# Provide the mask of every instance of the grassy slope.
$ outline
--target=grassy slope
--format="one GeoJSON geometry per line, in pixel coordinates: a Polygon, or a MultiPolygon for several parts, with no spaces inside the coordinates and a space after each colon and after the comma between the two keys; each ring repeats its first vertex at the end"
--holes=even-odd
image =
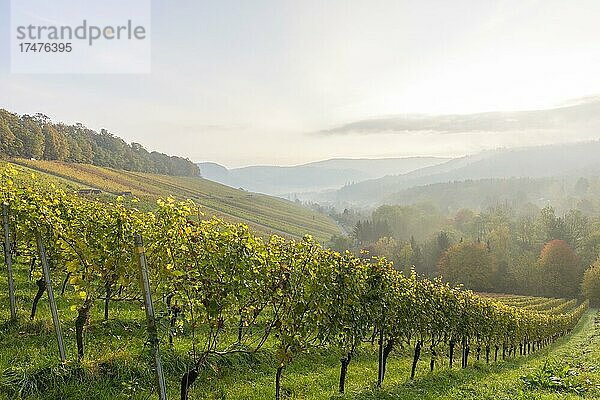
{"type": "MultiPolygon", "coordinates": [[[[16,273],[21,322],[17,325],[5,323],[8,319],[6,291],[6,279],[0,279],[0,398],[18,398],[18,390],[23,387],[31,399],[140,399],[155,398],[148,351],[144,346],[143,312],[138,305],[115,303],[109,322],[102,322],[100,304],[94,309],[86,340],[86,360],[81,364],[71,361],[64,367],[57,366],[57,353],[46,296],[41,300],[37,320],[31,323],[26,317],[34,292],[34,283],[27,280],[27,266],[17,264],[16,273]]],[[[330,351],[314,352],[296,359],[284,372],[284,390],[288,399],[316,400],[321,399],[373,400],[378,399],[572,399],[580,397],[537,390],[527,391],[519,378],[543,364],[548,355],[575,364],[593,383],[600,383],[600,328],[594,324],[594,312],[588,312],[573,334],[531,356],[514,359],[488,366],[481,362],[462,370],[442,367],[430,374],[427,369],[429,355],[425,351],[414,382],[408,380],[411,359],[409,350],[391,356],[383,390],[372,389],[377,369],[375,348],[365,345],[350,365],[346,396],[336,395],[339,368],[339,355],[330,351]]],[[[257,400],[274,398],[273,384],[275,368],[272,344],[268,343],[264,350],[253,356],[230,356],[214,362],[212,367],[204,370],[193,388],[191,399],[257,400]]],[[[171,400],[178,397],[178,380],[185,368],[190,343],[178,338],[174,349],[167,346],[164,335],[162,353],[171,400]]],[[[59,297],[59,305],[69,360],[75,360],[74,318],[76,313],[70,310],[71,294],[59,297]]],[[[600,391],[593,388],[586,397],[599,398],[600,391]]]]}
{"type": "Polygon", "coordinates": [[[298,238],[306,234],[311,234],[320,241],[326,241],[334,234],[339,233],[339,229],[331,218],[289,201],[265,195],[248,192],[228,187],[205,179],[188,177],[176,177],[152,174],[123,171],[83,164],[77,164],[43,161],[17,160],[18,165],[59,178],[62,182],[75,188],[88,187],[98,188],[109,194],[130,191],[150,208],[157,198],[169,196],[170,195],[182,199],[190,198],[205,208],[206,214],[220,216],[235,222],[243,222],[265,233],[275,233],[298,238]]]}

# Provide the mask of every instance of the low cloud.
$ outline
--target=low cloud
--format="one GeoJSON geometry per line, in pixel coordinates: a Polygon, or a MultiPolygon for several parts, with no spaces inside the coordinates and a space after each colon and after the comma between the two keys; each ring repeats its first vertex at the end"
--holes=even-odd
{"type": "Polygon", "coordinates": [[[361,120],[342,125],[331,129],[321,131],[322,134],[337,135],[353,133],[368,134],[420,132],[455,133],[489,133],[527,131],[560,131],[565,130],[583,132],[600,128],[600,97],[593,97],[584,99],[571,105],[551,109],[516,111],[506,112],[502,111],[467,114],[430,115],[414,114],[391,116],[361,120]]]}

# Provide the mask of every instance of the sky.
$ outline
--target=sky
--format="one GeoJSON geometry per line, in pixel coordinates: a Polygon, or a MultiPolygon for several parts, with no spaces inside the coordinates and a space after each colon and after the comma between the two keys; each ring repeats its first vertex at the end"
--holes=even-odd
{"type": "Polygon", "coordinates": [[[8,56],[9,0],[0,1],[0,106],[16,113],[44,113],[56,121],[80,122],[94,129],[104,128],[128,141],[141,142],[147,149],[185,156],[194,161],[213,161],[232,167],[258,164],[289,165],[336,157],[373,158],[425,155],[458,156],[487,149],[600,138],[600,131],[589,129],[495,129],[494,123],[477,131],[438,131],[434,129],[382,130],[339,129],[360,121],[420,114],[431,116],[499,111],[531,110],[560,107],[600,93],[600,3],[596,0],[530,0],[506,1],[478,0],[370,1],[312,0],[200,1],[196,0],[152,1],[152,53],[151,74],[10,74],[8,56]]]}

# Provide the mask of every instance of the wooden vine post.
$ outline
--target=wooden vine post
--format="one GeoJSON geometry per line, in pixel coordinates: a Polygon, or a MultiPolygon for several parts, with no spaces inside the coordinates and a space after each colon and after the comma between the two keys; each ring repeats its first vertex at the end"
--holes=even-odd
{"type": "Polygon", "coordinates": [[[59,318],[51,280],[49,268],[46,256],[45,249],[40,232],[36,229],[35,233],[40,260],[42,267],[45,281],[54,325],[57,338],[61,362],[66,362],[66,356],[62,331],[59,318]]]}
{"type": "Polygon", "coordinates": [[[17,319],[16,308],[15,293],[14,284],[12,264],[12,258],[10,234],[8,208],[6,203],[2,203],[2,209],[4,232],[4,248],[5,262],[7,267],[9,295],[11,318],[13,321],[17,319]]]}
{"type": "Polygon", "coordinates": [[[143,242],[141,235],[137,234],[135,236],[135,245],[138,256],[141,280],[141,284],[143,293],[147,320],[147,326],[152,355],[154,359],[160,400],[167,400],[165,379],[160,356],[159,347],[159,342],[151,294],[147,268],[145,252],[143,242]]]}
{"type": "Polygon", "coordinates": [[[379,389],[382,385],[384,378],[384,364],[385,360],[384,353],[384,332],[382,326],[379,333],[379,340],[378,345],[379,343],[378,354],[378,375],[377,386],[379,389]]]}

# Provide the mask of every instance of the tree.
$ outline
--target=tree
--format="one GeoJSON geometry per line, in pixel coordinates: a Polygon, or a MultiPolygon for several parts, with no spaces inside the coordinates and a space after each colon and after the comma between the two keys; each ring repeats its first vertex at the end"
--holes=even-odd
{"type": "Polygon", "coordinates": [[[449,235],[446,231],[440,231],[437,236],[436,239],[437,244],[440,251],[440,252],[444,252],[445,251],[450,247],[451,243],[449,235]]]}
{"type": "Polygon", "coordinates": [[[42,159],[44,148],[44,137],[40,127],[29,117],[25,116],[24,115],[22,123],[17,131],[12,130],[18,138],[20,136],[21,141],[23,144],[23,157],[30,158],[42,159]]]}
{"type": "Polygon", "coordinates": [[[450,282],[463,284],[470,289],[480,291],[488,291],[494,288],[493,277],[494,279],[496,265],[492,255],[484,244],[480,243],[471,243],[463,242],[449,248],[442,256],[438,265],[439,270],[445,280],[450,282]]]}
{"type": "Polygon", "coordinates": [[[578,252],[584,266],[588,266],[592,264],[600,255],[600,230],[594,230],[588,234],[579,249],[578,252]]]}
{"type": "Polygon", "coordinates": [[[546,296],[563,297],[572,297],[576,296],[581,274],[578,267],[579,261],[578,257],[570,246],[563,240],[552,240],[545,245],[541,252],[537,263],[540,288],[540,293],[546,296]]]}
{"type": "Polygon", "coordinates": [[[18,155],[20,148],[20,143],[15,136],[6,122],[0,120],[0,154],[4,153],[10,156],[14,156],[18,155]]]}
{"type": "Polygon", "coordinates": [[[373,240],[377,240],[380,238],[384,237],[388,237],[392,235],[391,230],[387,221],[383,220],[378,220],[373,223],[373,240]]]}
{"type": "Polygon", "coordinates": [[[583,243],[585,239],[589,234],[589,219],[579,210],[571,209],[561,218],[566,234],[566,239],[575,249],[579,249],[583,243]]]}
{"type": "Polygon", "coordinates": [[[373,244],[367,248],[372,256],[384,257],[389,260],[394,262],[396,268],[400,267],[397,264],[400,245],[393,237],[381,237],[373,244]]]}
{"type": "Polygon", "coordinates": [[[365,245],[372,241],[373,241],[373,225],[369,220],[361,221],[359,220],[356,224],[354,228],[352,233],[352,237],[357,241],[359,245],[365,245]]]}
{"type": "Polygon", "coordinates": [[[69,152],[68,143],[65,137],[58,132],[52,125],[47,124],[43,126],[42,131],[44,135],[45,141],[44,151],[43,155],[45,160],[57,160],[64,161],[67,157],[69,152]]]}
{"type": "Polygon", "coordinates": [[[506,291],[512,293],[535,294],[537,291],[539,280],[537,275],[536,264],[538,255],[536,253],[538,252],[528,251],[524,250],[514,257],[508,267],[507,275],[504,280],[506,287],[506,291]]]}
{"type": "Polygon", "coordinates": [[[410,243],[406,243],[401,246],[398,246],[397,257],[397,264],[395,264],[396,269],[401,269],[407,276],[410,272],[410,270],[415,266],[412,263],[415,253],[410,243]]]}
{"type": "Polygon", "coordinates": [[[568,236],[564,225],[564,221],[560,218],[556,217],[554,208],[547,206],[542,209],[536,221],[536,231],[538,243],[544,243],[556,239],[565,240],[568,236]]]}
{"type": "Polygon", "coordinates": [[[469,233],[475,233],[475,214],[472,210],[468,209],[460,209],[456,214],[454,218],[454,223],[457,228],[462,232],[469,233]]]}
{"type": "Polygon", "coordinates": [[[345,250],[350,250],[354,247],[354,243],[351,237],[344,235],[333,234],[329,241],[330,248],[341,253],[347,251],[345,250]]]}
{"type": "Polygon", "coordinates": [[[600,304],[600,257],[596,262],[591,265],[585,272],[583,278],[582,287],[582,291],[585,298],[589,299],[592,304],[596,305],[600,304]]]}
{"type": "Polygon", "coordinates": [[[418,273],[423,273],[423,266],[424,260],[421,246],[415,240],[414,236],[411,236],[410,245],[412,252],[412,256],[409,265],[413,266],[418,273]]]}

